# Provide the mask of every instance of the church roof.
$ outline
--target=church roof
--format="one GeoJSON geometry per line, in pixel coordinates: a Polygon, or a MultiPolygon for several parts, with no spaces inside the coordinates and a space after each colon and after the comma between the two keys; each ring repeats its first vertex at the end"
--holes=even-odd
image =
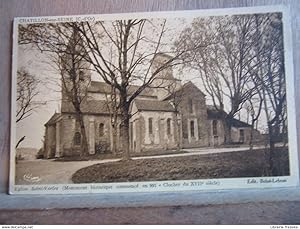
{"type": "Polygon", "coordinates": [[[194,88],[198,90],[203,96],[207,96],[200,90],[200,88],[195,85],[192,81],[189,81],[185,83],[182,88],[187,89],[185,90],[189,90],[189,88],[194,88]]]}
{"type": "MultiPolygon", "coordinates": [[[[167,101],[145,100],[139,99],[135,99],[134,102],[136,106],[139,111],[157,111],[174,112],[174,107],[167,101]]],[[[81,102],[81,110],[83,113],[98,114],[110,114],[110,110],[106,101],[100,100],[90,100],[86,101],[81,102]]],[[[62,113],[75,113],[74,106],[70,103],[66,103],[62,108],[62,113]]]]}
{"type": "Polygon", "coordinates": [[[189,91],[193,89],[192,88],[197,90],[198,92],[204,96],[206,96],[193,82],[189,81],[183,85],[179,89],[174,92],[174,94],[171,94],[164,99],[164,100],[168,100],[172,98],[174,95],[180,97],[184,95],[185,91],[189,91]]]}
{"type": "Polygon", "coordinates": [[[139,111],[143,110],[144,111],[158,111],[173,112],[175,111],[173,106],[167,101],[163,101],[149,100],[141,100],[135,99],[137,100],[134,100],[136,106],[139,111]]]}
{"type": "Polygon", "coordinates": [[[172,74],[162,74],[164,75],[160,74],[162,75],[157,75],[155,78],[155,79],[164,80],[180,81],[182,80],[177,79],[172,76],[172,74]]]}
{"type": "Polygon", "coordinates": [[[213,105],[207,105],[207,111],[208,119],[221,119],[224,114],[225,115],[226,115],[225,111],[222,116],[222,114],[220,110],[219,112],[213,105]]]}
{"type": "Polygon", "coordinates": [[[59,113],[54,113],[50,119],[45,123],[45,126],[47,126],[55,124],[61,116],[61,114],[59,113]]]}
{"type": "MultiPolygon", "coordinates": [[[[110,94],[111,92],[111,86],[108,84],[104,82],[96,81],[91,81],[91,83],[88,89],[88,92],[97,93],[105,93],[110,94]]],[[[150,88],[146,88],[139,94],[142,96],[156,97],[154,90],[155,89],[150,88]]],[[[139,87],[140,86],[134,85],[129,85],[128,90],[128,94],[130,95],[134,93],[139,87]]]]}
{"type": "Polygon", "coordinates": [[[159,52],[155,54],[154,57],[154,58],[159,57],[163,57],[167,59],[169,59],[174,58],[172,56],[166,53],[162,52],[159,52]]]}
{"type": "Polygon", "coordinates": [[[107,93],[111,93],[111,89],[110,85],[109,85],[106,83],[105,82],[91,81],[90,85],[88,89],[89,92],[107,93]]]}
{"type": "MultiPolygon", "coordinates": [[[[102,114],[110,114],[108,104],[106,101],[100,100],[84,100],[81,104],[81,110],[83,113],[102,114]]],[[[73,103],[65,103],[65,104],[62,108],[61,112],[64,113],[75,113],[75,110],[73,105],[71,104],[73,103]]]]}
{"type": "Polygon", "coordinates": [[[250,127],[252,126],[247,123],[236,119],[232,119],[231,122],[232,127],[238,127],[236,128],[243,127],[250,127]]]}
{"type": "MultiPolygon", "coordinates": [[[[222,117],[222,112],[217,110],[213,105],[207,105],[207,109],[208,119],[221,119],[222,117]]],[[[233,118],[231,121],[232,128],[233,127],[238,127],[236,128],[245,127],[252,127],[248,123],[241,121],[237,119],[233,118]]],[[[226,112],[224,111],[223,115],[225,114],[226,116],[226,112]]]]}

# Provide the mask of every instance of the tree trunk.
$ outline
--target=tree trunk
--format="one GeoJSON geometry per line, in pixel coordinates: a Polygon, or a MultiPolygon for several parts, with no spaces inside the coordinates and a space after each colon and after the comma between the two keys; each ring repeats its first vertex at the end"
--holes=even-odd
{"type": "Polygon", "coordinates": [[[117,144],[118,126],[118,120],[117,122],[118,117],[118,113],[117,98],[116,89],[114,85],[111,85],[111,93],[110,102],[111,106],[110,107],[108,103],[108,109],[111,110],[111,114],[110,117],[111,121],[112,133],[111,138],[112,136],[112,146],[111,150],[113,154],[116,154],[118,149],[117,148],[117,144]]]}
{"type": "Polygon", "coordinates": [[[113,154],[116,154],[117,152],[117,130],[118,126],[117,123],[113,122],[111,123],[112,125],[112,149],[111,149],[113,154]]]}
{"type": "Polygon", "coordinates": [[[80,149],[81,147],[80,154],[81,157],[84,156],[88,155],[88,147],[87,138],[86,134],[85,127],[83,119],[83,116],[81,112],[78,112],[77,115],[78,121],[79,121],[81,137],[82,138],[81,141],[80,149]]]}
{"type": "Polygon", "coordinates": [[[274,133],[273,133],[274,131],[271,123],[269,121],[268,125],[269,135],[269,144],[270,148],[269,146],[268,159],[268,172],[270,176],[273,174],[274,167],[273,164],[273,158],[275,147],[274,133]]]}
{"type": "Polygon", "coordinates": [[[256,120],[252,119],[251,126],[250,134],[249,147],[250,152],[253,148],[253,137],[254,127],[255,121],[256,120]]]}
{"type": "Polygon", "coordinates": [[[288,130],[286,124],[286,120],[283,120],[283,125],[282,123],[283,127],[282,131],[283,141],[283,147],[285,148],[288,142],[288,130]]]}
{"type": "Polygon", "coordinates": [[[176,113],[176,119],[175,119],[177,130],[177,150],[180,150],[182,147],[182,141],[181,130],[181,126],[179,120],[182,120],[178,118],[179,113],[176,113]]]}
{"type": "Polygon", "coordinates": [[[231,118],[225,118],[223,119],[224,133],[224,144],[230,144],[232,143],[231,134],[231,118]]]}
{"type": "Polygon", "coordinates": [[[130,159],[130,154],[129,143],[130,145],[129,138],[129,121],[130,117],[129,112],[129,103],[128,105],[127,101],[121,101],[120,105],[121,119],[121,138],[123,153],[123,159],[128,160],[130,159]]]}

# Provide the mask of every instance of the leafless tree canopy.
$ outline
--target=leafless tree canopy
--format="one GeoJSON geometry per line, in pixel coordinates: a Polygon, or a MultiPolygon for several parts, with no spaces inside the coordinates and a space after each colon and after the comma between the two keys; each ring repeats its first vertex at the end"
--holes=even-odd
{"type": "Polygon", "coordinates": [[[154,70],[153,66],[155,61],[156,55],[160,52],[162,39],[166,32],[166,20],[162,19],[155,23],[151,20],[142,19],[140,20],[135,19],[131,20],[120,20],[109,22],[104,22],[100,21],[95,23],[84,22],[80,23],[78,29],[84,38],[85,43],[89,51],[89,58],[87,59],[92,65],[101,78],[115,90],[118,95],[119,99],[118,103],[115,107],[120,111],[122,144],[127,158],[129,157],[129,118],[130,120],[129,107],[132,102],[145,88],[149,87],[155,78],[155,76],[164,70],[180,63],[179,57],[185,51],[177,52],[173,52],[171,58],[159,66],[154,70]],[[130,85],[134,84],[139,85],[136,90],[129,93],[130,85]]]}
{"type": "MultiPolygon", "coordinates": [[[[80,41],[81,51],[77,53],[78,59],[83,59],[89,63],[92,67],[93,71],[96,71],[101,79],[112,87],[112,92],[118,95],[119,100],[115,100],[114,109],[115,114],[119,110],[122,118],[121,123],[124,150],[128,158],[129,152],[129,107],[133,100],[146,88],[152,83],[156,75],[165,69],[170,68],[171,66],[179,64],[179,57],[183,52],[173,52],[171,58],[153,71],[153,66],[156,55],[160,52],[162,39],[166,31],[166,20],[162,18],[159,22],[146,19],[134,20],[121,20],[104,22],[100,21],[91,23],[90,22],[52,24],[36,24],[20,26],[19,31],[19,44],[32,44],[42,52],[47,53],[55,66],[61,71],[68,71],[66,67],[66,63],[61,63],[65,56],[74,56],[70,47],[70,41],[77,42],[72,36],[75,32],[80,41]],[[136,90],[129,93],[130,85],[134,84],[139,85],[136,90]]],[[[75,108],[80,114],[79,108],[80,103],[78,93],[79,88],[72,87],[71,94],[72,100],[75,108]]],[[[78,67],[74,61],[73,67],[77,69],[69,69],[68,75],[71,75],[78,71],[78,67]]],[[[71,77],[74,81],[74,86],[76,83],[76,77],[71,77]]],[[[64,76],[63,72],[59,73],[64,76]]]]}
{"type": "Polygon", "coordinates": [[[185,53],[184,59],[190,60],[188,66],[197,70],[206,92],[213,103],[216,109],[222,112],[225,110],[223,119],[224,123],[226,142],[230,144],[231,138],[230,133],[230,120],[243,109],[251,116],[251,125],[253,129],[263,112],[266,118],[266,124],[269,137],[270,152],[269,159],[270,165],[269,172],[272,173],[272,154],[276,140],[286,132],[286,98],[284,62],[283,32],[282,17],[281,13],[270,13],[268,14],[256,14],[201,18],[195,19],[190,27],[185,30],[175,44],[181,49],[190,49],[191,51],[185,53]],[[199,42],[206,42],[207,46],[195,48],[199,42]]]}
{"type": "Polygon", "coordinates": [[[17,73],[17,93],[16,97],[17,105],[16,118],[16,122],[19,122],[30,116],[34,110],[37,106],[38,105],[34,103],[34,99],[38,94],[39,92],[37,87],[39,82],[37,78],[26,70],[24,69],[20,69],[17,73]]]}
{"type": "Polygon", "coordinates": [[[86,76],[86,72],[90,69],[88,64],[82,60],[88,55],[85,48],[80,35],[74,23],[68,24],[61,23],[63,24],[37,24],[21,25],[19,28],[19,45],[31,45],[36,48],[41,52],[45,54],[48,60],[47,63],[54,70],[59,74],[61,79],[58,84],[63,92],[62,103],[71,103],[73,106],[76,114],[76,118],[80,125],[82,139],[81,144],[81,150],[82,154],[86,154],[88,152],[86,135],[81,108],[81,104],[87,98],[87,91],[90,81],[90,77],[86,76]]]}
{"type": "Polygon", "coordinates": [[[223,114],[223,119],[225,131],[225,143],[231,143],[231,122],[237,114],[244,110],[251,116],[251,125],[253,129],[262,114],[266,116],[270,144],[272,148],[277,137],[282,133],[286,126],[286,102],[283,39],[281,13],[269,13],[265,14],[256,14],[195,18],[191,24],[180,33],[176,34],[176,42],[166,50],[163,41],[168,34],[167,19],[134,19],[107,21],[20,25],[19,30],[19,44],[32,45],[47,54],[53,65],[62,77],[62,86],[65,90],[68,98],[72,103],[80,120],[81,114],[80,104],[86,98],[89,81],[79,85],[80,80],[85,80],[85,75],[80,75],[83,69],[95,72],[101,80],[111,86],[110,109],[112,109],[112,127],[117,123],[118,113],[120,116],[122,143],[126,157],[129,158],[129,109],[132,102],[145,88],[151,86],[156,76],[170,68],[178,65],[191,68],[197,71],[200,79],[208,97],[212,102],[216,110],[223,114]],[[155,58],[163,50],[164,54],[168,54],[170,58],[156,67],[155,58]],[[134,89],[130,88],[132,84],[138,85],[134,89]],[[85,65],[80,65],[84,59],[85,65]]]}
{"type": "MultiPolygon", "coordinates": [[[[280,107],[285,99],[285,88],[283,64],[283,40],[281,14],[272,13],[274,14],[258,14],[217,17],[199,18],[195,19],[190,27],[183,32],[177,42],[177,46],[182,49],[189,49],[192,51],[186,53],[185,58],[189,60],[189,66],[195,69],[199,72],[200,78],[205,89],[217,110],[226,111],[227,126],[230,126],[230,120],[242,109],[249,108],[249,100],[256,101],[257,105],[251,107],[256,107],[256,114],[260,115],[261,104],[264,100],[264,106],[268,111],[267,115],[271,121],[270,115],[276,117],[276,113],[280,116],[284,116],[283,111],[280,107]],[[196,48],[199,42],[206,43],[208,45],[196,48]]],[[[228,138],[227,141],[230,142],[230,132],[227,133],[228,138]]]]}

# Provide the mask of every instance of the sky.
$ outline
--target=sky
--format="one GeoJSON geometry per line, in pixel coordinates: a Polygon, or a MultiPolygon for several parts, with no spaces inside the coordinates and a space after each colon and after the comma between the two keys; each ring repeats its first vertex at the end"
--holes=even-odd
{"type": "Polygon", "coordinates": [[[43,144],[42,142],[45,130],[44,125],[50,118],[54,113],[59,111],[59,101],[60,93],[56,91],[59,90],[52,83],[48,82],[48,78],[57,77],[56,75],[49,70],[49,66],[41,60],[45,59],[39,51],[33,50],[29,47],[19,46],[18,51],[18,68],[23,68],[29,71],[33,75],[37,77],[43,83],[38,86],[39,93],[34,100],[38,105],[38,106],[32,113],[29,117],[17,123],[17,139],[19,139],[23,136],[26,136],[24,141],[21,143],[20,147],[27,147],[40,148],[43,144]]]}

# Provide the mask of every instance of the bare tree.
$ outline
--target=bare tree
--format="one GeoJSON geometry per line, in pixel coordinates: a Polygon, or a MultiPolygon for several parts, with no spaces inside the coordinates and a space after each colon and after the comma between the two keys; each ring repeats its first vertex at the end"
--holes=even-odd
{"type": "Polygon", "coordinates": [[[67,102],[71,102],[74,108],[77,120],[80,126],[80,132],[82,137],[81,146],[81,156],[88,154],[88,148],[87,139],[83,117],[83,113],[82,111],[81,104],[86,101],[88,94],[88,87],[90,84],[90,77],[86,76],[88,69],[87,63],[84,61],[83,56],[87,54],[81,42],[81,38],[78,32],[74,26],[73,36],[69,42],[65,54],[65,56],[59,57],[57,64],[59,70],[61,74],[62,89],[66,96],[67,102]]]}
{"type": "Polygon", "coordinates": [[[162,39],[166,30],[165,26],[166,20],[159,20],[159,23],[148,20],[135,20],[120,20],[109,22],[104,22],[100,21],[95,23],[85,22],[79,23],[79,29],[84,39],[86,45],[89,49],[90,54],[88,60],[93,66],[104,82],[116,89],[118,95],[120,112],[121,137],[122,147],[124,151],[124,159],[130,159],[129,146],[129,134],[130,106],[133,100],[146,88],[152,84],[156,76],[165,69],[169,68],[174,65],[180,64],[179,58],[183,52],[172,52],[173,56],[159,65],[154,71],[153,66],[161,47],[162,39]],[[137,86],[134,90],[128,91],[134,82],[137,86]],[[106,49],[103,47],[110,47],[106,49]]]}
{"type": "Polygon", "coordinates": [[[283,36],[281,14],[277,13],[269,14],[265,16],[255,15],[256,33],[256,40],[258,41],[255,49],[256,55],[254,60],[257,62],[257,67],[253,73],[255,80],[261,84],[261,90],[258,91],[264,104],[264,110],[267,121],[269,144],[270,148],[268,152],[268,163],[269,167],[267,173],[270,175],[274,174],[274,162],[275,144],[286,130],[286,96],[284,62],[284,57],[283,36]]]}
{"type": "Polygon", "coordinates": [[[112,129],[112,133],[111,137],[112,137],[111,141],[112,146],[111,149],[112,153],[116,154],[117,153],[117,149],[118,143],[117,145],[118,128],[118,124],[119,108],[120,110],[118,97],[115,86],[113,85],[111,85],[110,89],[111,89],[109,94],[106,93],[105,95],[106,101],[106,105],[109,112],[111,125],[112,129]]]}
{"type": "MultiPolygon", "coordinates": [[[[17,71],[17,83],[16,100],[17,104],[16,115],[16,123],[17,123],[31,116],[35,108],[37,108],[38,104],[34,102],[35,97],[39,94],[38,87],[39,82],[37,78],[33,75],[29,73],[26,69],[22,68],[17,71]]],[[[17,148],[21,142],[25,139],[25,135],[18,140],[16,147],[17,148]]]]}
{"type": "MultiPolygon", "coordinates": [[[[251,98],[249,98],[245,104],[245,105],[247,112],[247,116],[248,114],[251,118],[251,123],[250,121],[251,128],[249,144],[250,150],[254,149],[253,148],[254,132],[256,128],[255,127],[255,123],[256,125],[261,114],[263,104],[263,100],[259,93],[256,93],[258,94],[254,94],[251,98]]],[[[248,124],[248,119],[247,122],[248,124]]]]}
{"type": "MultiPolygon", "coordinates": [[[[234,117],[243,107],[245,103],[251,96],[255,89],[246,86],[251,80],[251,75],[248,67],[253,58],[254,54],[252,49],[254,44],[254,20],[252,15],[233,16],[198,18],[193,21],[191,28],[187,28],[182,34],[181,37],[177,43],[181,49],[190,49],[185,58],[190,60],[190,66],[197,70],[206,92],[212,101],[214,106],[222,115],[225,133],[225,143],[231,143],[231,124],[234,117]],[[196,48],[199,42],[205,43],[208,45],[196,48]]],[[[253,69],[255,66],[251,66],[253,69]]]]}
{"type": "Polygon", "coordinates": [[[179,89],[175,80],[174,82],[163,88],[164,89],[167,91],[169,96],[168,95],[167,99],[172,105],[174,109],[175,115],[175,119],[176,133],[175,138],[177,142],[177,148],[178,150],[182,148],[182,142],[181,121],[180,106],[182,102],[182,100],[184,96],[184,85],[181,87],[179,89]]]}
{"type": "Polygon", "coordinates": [[[30,116],[36,107],[33,100],[37,96],[39,92],[37,87],[39,82],[38,81],[35,76],[31,74],[26,70],[24,68],[17,71],[17,95],[16,99],[17,103],[16,120],[17,123],[30,116]]]}
{"type": "Polygon", "coordinates": [[[75,115],[80,127],[81,139],[81,156],[86,155],[88,152],[87,140],[81,105],[86,99],[87,95],[87,89],[90,83],[90,78],[86,76],[86,72],[89,71],[89,64],[83,59],[87,54],[82,42],[82,39],[74,23],[69,23],[67,24],[37,24],[21,25],[19,28],[19,44],[28,45],[32,45],[40,50],[48,59],[48,63],[61,77],[61,84],[60,84],[62,92],[62,103],[71,103],[74,109],[75,115]]]}

